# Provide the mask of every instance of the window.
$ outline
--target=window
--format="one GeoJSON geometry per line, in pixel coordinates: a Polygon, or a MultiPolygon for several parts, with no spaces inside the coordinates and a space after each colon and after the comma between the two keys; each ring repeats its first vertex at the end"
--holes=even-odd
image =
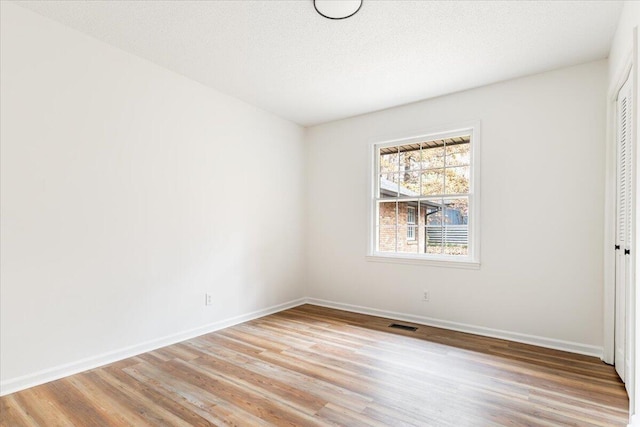
{"type": "Polygon", "coordinates": [[[427,261],[468,263],[478,266],[478,212],[479,167],[477,163],[478,139],[477,124],[460,130],[375,144],[372,148],[374,153],[371,242],[370,255],[374,257],[427,261]]]}
{"type": "Polygon", "coordinates": [[[415,241],[416,229],[417,228],[416,223],[416,208],[408,205],[407,210],[407,240],[415,241]]]}

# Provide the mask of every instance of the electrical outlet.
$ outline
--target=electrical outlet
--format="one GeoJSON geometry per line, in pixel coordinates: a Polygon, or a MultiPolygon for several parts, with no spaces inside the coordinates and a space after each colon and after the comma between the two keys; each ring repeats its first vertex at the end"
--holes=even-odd
{"type": "Polygon", "coordinates": [[[205,293],[205,305],[210,306],[208,305],[212,305],[212,302],[213,298],[212,294],[207,293],[206,295],[205,293]]]}
{"type": "Polygon", "coordinates": [[[430,294],[428,290],[424,290],[423,292],[423,296],[422,301],[425,302],[429,302],[430,300],[430,294]]]}

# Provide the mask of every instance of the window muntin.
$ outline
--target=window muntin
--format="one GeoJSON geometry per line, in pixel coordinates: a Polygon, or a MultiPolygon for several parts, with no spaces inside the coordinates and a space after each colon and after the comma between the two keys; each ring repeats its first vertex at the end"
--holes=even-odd
{"type": "Polygon", "coordinates": [[[467,131],[440,135],[439,139],[426,137],[422,139],[413,138],[404,142],[379,144],[374,146],[377,183],[374,200],[375,212],[374,254],[404,256],[408,254],[419,258],[432,259],[449,259],[458,261],[476,261],[472,229],[474,215],[473,148],[473,128],[467,131]]]}

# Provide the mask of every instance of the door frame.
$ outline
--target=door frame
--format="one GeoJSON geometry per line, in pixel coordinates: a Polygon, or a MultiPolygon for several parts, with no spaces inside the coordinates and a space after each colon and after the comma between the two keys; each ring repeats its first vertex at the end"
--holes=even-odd
{"type": "MultiPolygon", "coordinates": [[[[618,94],[630,74],[633,63],[630,53],[624,66],[615,80],[615,84],[608,90],[607,105],[607,140],[605,157],[606,161],[605,176],[607,184],[605,188],[605,204],[604,263],[604,340],[602,361],[612,365],[614,361],[615,315],[615,253],[614,248],[616,236],[615,230],[616,224],[617,170],[617,112],[616,103],[618,94]]],[[[632,187],[631,191],[634,195],[635,180],[632,175],[632,187]]],[[[635,210],[632,202],[632,216],[628,219],[633,221],[635,210]]],[[[632,142],[633,156],[637,154],[632,142]]],[[[635,158],[632,170],[635,172],[636,166],[635,158]]]]}
{"type": "Polygon", "coordinates": [[[604,303],[603,320],[604,332],[602,360],[609,364],[614,364],[615,342],[615,246],[617,165],[617,112],[616,104],[618,93],[628,78],[632,79],[633,108],[630,120],[635,128],[631,135],[632,161],[631,194],[632,198],[630,220],[632,225],[630,267],[629,289],[626,298],[626,312],[627,310],[625,357],[629,362],[625,373],[626,379],[626,387],[629,397],[631,417],[635,415],[636,384],[640,385],[636,378],[636,332],[640,332],[636,327],[636,265],[640,259],[636,250],[636,241],[640,231],[636,225],[637,204],[640,200],[637,196],[637,190],[640,186],[637,172],[640,156],[637,146],[638,124],[638,106],[640,99],[640,89],[638,85],[638,41],[637,28],[634,28],[632,48],[626,55],[622,66],[618,71],[607,92],[607,129],[605,153],[606,164],[605,173],[604,244],[604,303]]]}

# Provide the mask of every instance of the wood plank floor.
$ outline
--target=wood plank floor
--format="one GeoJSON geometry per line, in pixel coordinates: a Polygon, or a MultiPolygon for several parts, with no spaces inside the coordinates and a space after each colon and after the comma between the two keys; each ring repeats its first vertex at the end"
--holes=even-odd
{"type": "Polygon", "coordinates": [[[418,325],[415,332],[390,329],[391,320],[305,305],[7,396],[0,399],[0,426],[146,426],[195,426],[218,425],[257,426],[323,426],[330,425],[353,426],[626,426],[628,401],[622,384],[611,367],[595,358],[418,325]]]}

